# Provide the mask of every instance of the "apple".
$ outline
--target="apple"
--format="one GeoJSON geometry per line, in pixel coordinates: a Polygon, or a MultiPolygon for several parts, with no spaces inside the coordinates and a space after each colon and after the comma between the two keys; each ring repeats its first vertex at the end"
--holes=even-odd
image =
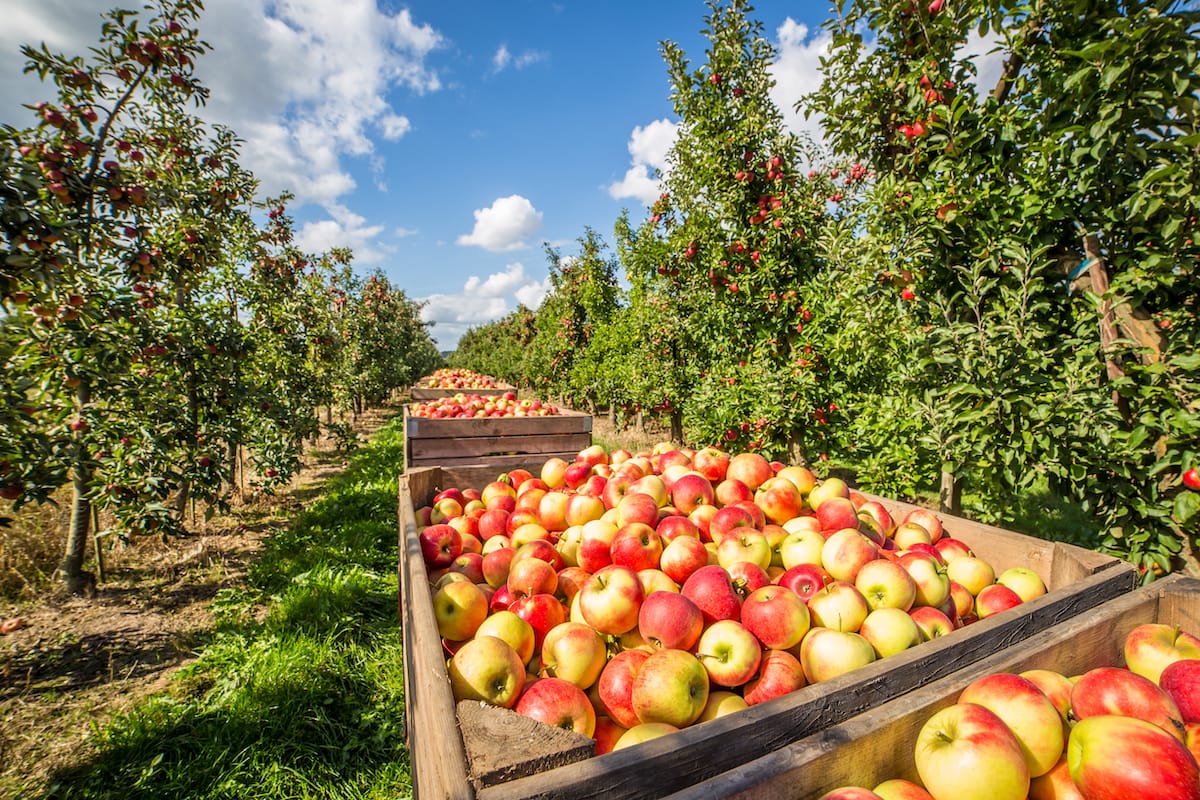
{"type": "Polygon", "coordinates": [[[628,729],[598,711],[593,736],[595,743],[595,755],[599,756],[613,751],[620,738],[628,729]]]}
{"type": "Polygon", "coordinates": [[[572,490],[576,490],[586,482],[590,478],[593,473],[593,465],[585,462],[576,461],[568,464],[563,474],[563,481],[565,488],[572,490]]]}
{"type": "Polygon", "coordinates": [[[483,556],[476,552],[463,552],[446,568],[450,571],[464,575],[473,583],[485,583],[482,567],[483,556]]]}
{"type": "Polygon", "coordinates": [[[480,492],[480,498],[488,510],[494,509],[511,511],[515,508],[516,490],[512,485],[506,482],[497,480],[487,483],[480,492]]]}
{"type": "Polygon", "coordinates": [[[829,791],[821,795],[817,800],[881,800],[879,795],[873,791],[864,787],[852,786],[844,786],[829,791]]]}
{"type": "Polygon", "coordinates": [[[658,567],[663,548],[663,543],[653,526],[639,522],[625,524],[619,528],[610,544],[610,555],[612,564],[627,567],[635,571],[658,567]]]}
{"type": "Polygon", "coordinates": [[[754,635],[765,649],[786,650],[800,643],[811,626],[810,612],[804,600],[789,588],[778,585],[766,585],[751,592],[743,601],[740,619],[742,625],[754,635]]]}
{"type": "Polygon", "coordinates": [[[973,556],[974,552],[969,546],[960,540],[955,538],[944,536],[932,545],[941,556],[944,563],[948,563],[956,558],[964,556],[973,556]]]}
{"type": "Polygon", "coordinates": [[[958,697],[958,703],[973,703],[987,707],[1003,720],[1019,743],[1031,778],[1039,776],[1053,768],[1063,754],[1066,743],[1061,714],[1037,684],[1015,673],[999,672],[977,678],[965,687],[958,697]]]}
{"type": "Polygon", "coordinates": [[[824,568],[814,563],[800,563],[789,568],[777,579],[776,584],[789,588],[806,602],[818,591],[834,580],[824,568]]]}
{"type": "Polygon", "coordinates": [[[458,498],[461,494],[457,497],[445,495],[443,492],[443,496],[432,503],[432,508],[430,516],[431,521],[434,525],[447,523],[450,519],[462,515],[463,511],[462,504],[458,498]]]}
{"type": "MultiPolygon", "coordinates": [[[[1020,596],[1010,588],[1001,584],[992,584],[984,587],[976,596],[975,605],[975,614],[980,620],[1018,606],[1022,602],[1020,596]]],[[[947,565],[947,569],[959,560],[959,559],[947,565]]]]}
{"type": "Polygon", "coordinates": [[[779,552],[782,564],[787,570],[799,564],[821,564],[822,553],[826,540],[824,535],[814,529],[799,529],[790,532],[779,546],[779,552]]]}
{"type": "Polygon", "coordinates": [[[627,471],[623,472],[618,471],[608,478],[600,494],[600,498],[608,509],[616,508],[621,500],[628,492],[629,488],[637,478],[627,471]]]}
{"type": "Polygon", "coordinates": [[[919,544],[933,546],[932,537],[926,528],[914,522],[901,522],[894,529],[891,538],[895,543],[897,549],[908,550],[919,544]]]}
{"type": "Polygon", "coordinates": [[[956,626],[949,616],[942,611],[932,606],[918,606],[910,609],[909,614],[917,624],[922,633],[922,641],[928,641],[948,634],[954,631],[956,626]]]}
{"type": "Polygon", "coordinates": [[[1065,751],[1056,765],[1042,775],[1032,778],[1030,783],[1029,800],[1086,800],[1070,776],[1068,760],[1065,751]]]}
{"type": "Polygon", "coordinates": [[[569,607],[577,593],[591,576],[589,572],[577,566],[567,566],[559,571],[555,595],[564,605],[569,607]]]}
{"type": "MultiPolygon", "coordinates": [[[[539,594],[512,599],[507,608],[532,626],[535,633],[535,653],[539,653],[543,646],[545,636],[554,627],[566,620],[567,612],[561,602],[553,594],[539,594]]],[[[508,587],[503,587],[496,592],[505,591],[508,587]]]]}
{"type": "Polygon", "coordinates": [[[494,592],[489,602],[489,612],[494,613],[498,611],[508,609],[515,600],[507,588],[507,584],[501,584],[494,592]]]}
{"type": "Polygon", "coordinates": [[[514,649],[523,664],[528,664],[534,654],[535,632],[530,624],[509,610],[503,610],[490,614],[477,628],[473,638],[477,639],[486,636],[493,636],[506,642],[514,649]]]}
{"type": "Polygon", "coordinates": [[[752,501],[755,493],[743,482],[737,478],[727,477],[715,485],[714,492],[716,504],[722,507],[732,506],[739,502],[752,501]]]}
{"type": "Polygon", "coordinates": [[[828,680],[852,671],[875,661],[877,657],[873,646],[858,633],[813,626],[800,643],[800,659],[806,679],[810,684],[828,680]]]}
{"type": "Polygon", "coordinates": [[[611,564],[596,571],[578,592],[581,613],[585,621],[601,634],[619,635],[628,632],[637,626],[640,607],[644,599],[644,592],[636,571],[628,567],[611,564]]]}
{"type": "Polygon", "coordinates": [[[908,571],[899,563],[885,558],[879,558],[862,565],[853,582],[866,599],[870,609],[886,608],[897,608],[907,612],[914,604],[917,592],[916,585],[908,571]]]}
{"type": "Polygon", "coordinates": [[[812,625],[847,632],[857,632],[870,612],[866,599],[853,583],[848,582],[835,579],[807,600],[811,618],[812,625]]]}
{"type": "Polygon", "coordinates": [[[1167,665],[1160,674],[1159,685],[1175,702],[1185,723],[1193,723],[1200,722],[1200,659],[1181,659],[1167,665]]]}
{"type": "Polygon", "coordinates": [[[956,703],[938,711],[926,721],[918,733],[914,753],[914,761],[921,782],[932,796],[941,800],[1026,800],[1031,779],[1019,742],[1003,721],[987,707],[970,703],[956,703]]]}
{"type": "Polygon", "coordinates": [[[741,606],[742,600],[735,590],[729,574],[724,568],[718,565],[706,565],[692,573],[686,580],[681,588],[681,593],[693,601],[702,612],[706,627],[718,620],[740,620],[741,606]]]}
{"type": "Polygon", "coordinates": [[[424,528],[419,532],[418,537],[424,562],[428,568],[436,569],[448,566],[462,551],[462,540],[460,532],[452,526],[444,523],[430,525],[424,528]]]}
{"type": "Polygon", "coordinates": [[[860,520],[870,520],[874,527],[883,537],[890,538],[896,524],[891,514],[881,502],[874,500],[868,500],[858,507],[857,514],[860,520]]]}
{"type": "Polygon", "coordinates": [[[804,687],[807,683],[802,666],[798,658],[788,651],[780,649],[770,649],[763,652],[758,671],[743,687],[743,696],[747,705],[752,706],[792,692],[804,687]]]}
{"type": "Polygon", "coordinates": [[[504,640],[491,635],[485,635],[468,640],[451,656],[447,670],[453,696],[456,701],[475,700],[510,709],[515,704],[525,685],[526,679],[525,663],[514,649],[504,640]]]}
{"type": "Polygon", "coordinates": [[[1120,715],[1110,714],[1081,719],[1071,730],[1067,748],[1067,760],[1071,778],[1084,798],[1153,798],[1157,800],[1200,800],[1200,770],[1195,759],[1180,740],[1145,720],[1120,715]]]}
{"type": "Polygon", "coordinates": [[[991,564],[976,556],[968,556],[955,559],[946,565],[947,577],[952,581],[958,583],[967,589],[973,596],[977,596],[985,587],[996,583],[996,574],[991,564]]]}
{"type": "Polygon", "coordinates": [[[766,520],[779,525],[799,515],[804,503],[804,499],[795,484],[785,478],[775,476],[768,479],[759,486],[752,501],[763,511],[766,520]]]}
{"type": "Polygon", "coordinates": [[[605,713],[622,726],[628,728],[639,723],[632,705],[632,690],[634,677],[643,662],[651,655],[652,650],[631,648],[619,651],[604,666],[595,685],[595,690],[605,713]]]}
{"type": "Polygon", "coordinates": [[[538,477],[551,489],[557,488],[565,484],[565,474],[569,463],[560,457],[549,457],[542,463],[538,477]]]}
{"type": "Polygon", "coordinates": [[[1168,693],[1150,679],[1126,669],[1115,667],[1094,667],[1075,680],[1071,693],[1071,714],[1077,721],[1100,715],[1118,714],[1141,719],[1156,725],[1182,741],[1185,735],[1181,711],[1168,693]]]}
{"type": "MultiPolygon", "coordinates": [[[[702,505],[693,510],[686,518],[690,522],[695,526],[702,541],[711,541],[710,528],[711,520],[721,508],[715,505],[702,505]]],[[[672,517],[670,517],[660,520],[660,526],[672,517]]]]}
{"type": "Polygon", "coordinates": [[[631,696],[632,707],[641,723],[665,723],[680,729],[690,725],[701,715],[707,702],[709,690],[709,675],[699,659],[689,652],[679,649],[662,649],[651,654],[642,663],[634,675],[631,696]]]}
{"type": "Polygon", "coordinates": [[[433,596],[434,613],[439,633],[442,638],[455,641],[463,641],[471,638],[488,614],[489,608],[489,598],[480,587],[468,581],[458,581],[444,584],[433,596]]]}
{"type": "Polygon", "coordinates": [[[728,453],[714,446],[706,446],[696,451],[692,459],[692,465],[695,470],[706,477],[714,486],[725,479],[729,462],[731,457],[728,453]]]}
{"type": "Polygon", "coordinates": [[[667,723],[643,723],[630,728],[621,736],[613,747],[614,751],[620,750],[673,733],[680,729],[667,723]]]}
{"type": "Polygon", "coordinates": [[[921,785],[902,778],[891,778],[880,783],[872,789],[881,800],[935,800],[921,785]]]}
{"type": "Polygon", "coordinates": [[[585,690],[591,687],[598,678],[607,661],[607,648],[604,639],[588,625],[567,620],[548,631],[540,651],[541,669],[539,674],[545,677],[555,677],[567,680],[585,690]]]}
{"type": "Polygon", "coordinates": [[[649,496],[654,502],[656,508],[661,508],[669,503],[670,498],[668,490],[664,480],[659,474],[649,473],[637,479],[630,485],[627,494],[643,494],[649,496]]]}
{"type": "Polygon", "coordinates": [[[512,510],[497,507],[488,509],[478,518],[478,528],[479,534],[485,542],[497,536],[507,535],[508,531],[508,522],[512,510]]]}
{"type": "Polygon", "coordinates": [[[724,689],[714,689],[710,688],[709,697],[704,709],[694,725],[744,710],[749,706],[742,694],[724,689]]]}
{"type": "Polygon", "coordinates": [[[860,569],[867,563],[879,558],[879,549],[871,540],[854,528],[842,528],[828,535],[822,549],[821,564],[835,579],[853,583],[860,569]]]}
{"type": "Polygon", "coordinates": [[[566,506],[564,514],[566,526],[581,526],[589,521],[601,518],[606,509],[602,500],[598,496],[583,494],[572,494],[567,496],[566,506]]]}
{"type": "Polygon", "coordinates": [[[556,570],[563,568],[565,564],[562,554],[557,550],[553,543],[546,539],[533,539],[518,545],[514,545],[515,551],[510,568],[519,561],[529,558],[539,559],[549,564],[556,570]]]}
{"type": "Polygon", "coordinates": [[[1060,672],[1042,668],[1033,668],[1018,673],[1023,677],[1029,680],[1039,687],[1059,713],[1064,726],[1064,730],[1068,730],[1069,717],[1070,707],[1070,696],[1073,682],[1060,672]]]}
{"type": "Polygon", "coordinates": [[[1157,683],[1162,672],[1169,663],[1182,659],[1200,659],[1200,639],[1191,633],[1163,623],[1144,623],[1136,626],[1127,633],[1122,644],[1125,663],[1130,670],[1157,683]]]}
{"type": "Polygon", "coordinates": [[[871,644],[880,659],[901,652],[919,644],[923,641],[922,633],[916,622],[905,610],[894,607],[880,607],[871,611],[863,621],[857,632],[871,644]]]}
{"type": "Polygon", "coordinates": [[[715,621],[704,628],[696,645],[696,655],[713,684],[729,688],[741,686],[750,680],[758,669],[762,655],[762,648],[756,637],[737,620],[725,619],[715,621]]]}
{"type": "Polygon", "coordinates": [[[731,456],[726,472],[726,477],[741,481],[753,493],[761,485],[774,475],[768,460],[760,454],[749,452],[742,452],[731,456]]]}
{"type": "Polygon", "coordinates": [[[756,529],[754,517],[746,507],[737,504],[722,507],[715,512],[709,521],[708,532],[712,541],[719,544],[722,539],[731,532],[740,528],[749,528],[756,529]]]}
{"type": "Polygon", "coordinates": [[[659,591],[647,595],[640,608],[637,628],[643,639],[655,649],[672,649],[691,650],[698,640],[704,625],[703,614],[691,599],[679,593],[659,591]]]}
{"type": "Polygon", "coordinates": [[[594,466],[602,464],[609,464],[611,460],[610,455],[603,445],[599,444],[593,444],[581,449],[576,455],[576,460],[594,466]]]}
{"type": "Polygon", "coordinates": [[[670,492],[671,503],[684,515],[691,513],[694,509],[702,505],[710,505],[715,503],[715,490],[709,479],[699,472],[688,472],[674,480],[670,492]]]}
{"type": "Polygon", "coordinates": [[[643,589],[643,595],[647,596],[656,591],[660,591],[679,594],[680,586],[660,569],[654,568],[646,569],[638,570],[637,574],[643,589]]]}
{"type": "Polygon", "coordinates": [[[506,584],[512,596],[517,598],[540,594],[554,594],[557,588],[558,574],[554,566],[539,558],[534,557],[518,558],[514,555],[509,567],[506,584]]]}
{"type": "Polygon", "coordinates": [[[619,527],[635,522],[654,527],[659,523],[659,506],[654,497],[646,493],[631,490],[620,499],[616,506],[616,522],[619,527]]]}
{"type": "Polygon", "coordinates": [[[996,582],[1006,586],[1018,594],[1023,602],[1027,602],[1047,593],[1048,589],[1041,577],[1029,567],[1018,566],[1005,569],[996,577],[996,582]]]}
{"type": "Polygon", "coordinates": [[[765,570],[771,561],[771,549],[766,537],[761,531],[750,527],[739,527],[730,531],[718,542],[717,549],[718,563],[727,569],[736,562],[747,562],[755,564],[765,570]]]}
{"type": "Polygon", "coordinates": [[[935,512],[925,508],[916,508],[911,510],[903,517],[902,522],[912,522],[920,525],[926,529],[930,535],[932,543],[936,543],[944,534],[943,526],[941,520],[935,512]]]}
{"type": "MultiPolygon", "coordinates": [[[[543,541],[552,544],[552,533],[537,521],[521,523],[510,535],[510,542],[513,547],[519,550],[524,545],[536,541],[543,541]]],[[[518,519],[519,511],[510,516],[510,523],[518,519]]]]}
{"type": "Polygon", "coordinates": [[[749,594],[756,590],[772,583],[769,573],[758,564],[746,561],[735,561],[726,568],[735,592],[744,601],[749,594]]]}
{"type": "Polygon", "coordinates": [[[806,498],[816,484],[816,475],[806,467],[795,465],[785,465],[776,473],[776,477],[787,479],[797,488],[802,498],[806,498]]]}
{"type": "Polygon", "coordinates": [[[975,598],[968,589],[954,580],[950,580],[950,598],[953,603],[956,617],[960,620],[975,620],[975,598]]]}
{"type": "Polygon", "coordinates": [[[659,562],[659,568],[677,583],[682,585],[690,575],[702,567],[708,565],[709,553],[703,542],[696,538],[689,536],[680,536],[666,544],[662,551],[659,562]]]}
{"type": "Polygon", "coordinates": [[[858,529],[860,525],[857,509],[849,498],[838,496],[829,498],[820,504],[820,508],[814,510],[822,532],[828,532],[843,529],[858,529]]]}
{"type": "Polygon", "coordinates": [[[922,553],[908,552],[899,556],[899,562],[907,570],[917,586],[917,595],[914,605],[939,607],[950,595],[949,578],[946,572],[947,567],[941,564],[933,557],[922,553]]]}
{"type": "Polygon", "coordinates": [[[594,732],[596,721],[595,711],[584,690],[569,681],[552,677],[544,677],[533,681],[525,687],[513,708],[518,713],[556,727],[574,731],[590,738],[594,732]]]}

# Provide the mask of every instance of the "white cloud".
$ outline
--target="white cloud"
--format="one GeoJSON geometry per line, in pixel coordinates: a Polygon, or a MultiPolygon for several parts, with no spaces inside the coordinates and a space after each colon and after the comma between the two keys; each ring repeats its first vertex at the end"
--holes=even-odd
{"type": "Polygon", "coordinates": [[[518,194],[494,200],[492,207],[474,210],[475,224],[471,233],[459,236],[455,243],[465,246],[477,246],[492,252],[503,252],[523,249],[529,246],[524,239],[540,230],[542,226],[543,213],[536,210],[529,200],[518,194]]]}
{"type": "Polygon", "coordinates": [[[388,254],[387,249],[378,243],[378,238],[385,229],[384,225],[368,225],[366,219],[344,207],[336,204],[326,207],[332,218],[302,224],[296,234],[296,244],[302,251],[317,254],[324,253],[335,247],[347,247],[353,252],[355,264],[380,264],[388,254]]]}
{"type": "Polygon", "coordinates": [[[522,69],[546,59],[547,54],[537,51],[528,50],[515,57],[505,44],[501,44],[493,55],[492,64],[493,72],[498,73],[510,66],[518,70],[522,69]]]}
{"type": "Polygon", "coordinates": [[[972,31],[958,55],[971,59],[976,66],[976,78],[975,83],[980,97],[982,98],[991,93],[1002,75],[1005,55],[1002,49],[1002,40],[993,32],[986,38],[982,38],[972,31]]]}
{"type": "Polygon", "coordinates": [[[627,147],[631,156],[631,165],[621,180],[608,186],[609,195],[615,199],[635,198],[648,207],[656,200],[661,192],[656,171],[664,170],[667,164],[667,156],[676,139],[677,124],[666,119],[660,119],[643,126],[636,127],[632,133],[627,147]]]}
{"type": "Polygon", "coordinates": [[[507,265],[504,272],[490,274],[485,278],[470,276],[464,284],[462,292],[457,294],[436,294],[420,299],[426,303],[421,313],[422,320],[435,323],[431,332],[435,340],[445,349],[456,347],[459,339],[468,328],[499,320],[515,309],[518,303],[535,310],[550,291],[549,277],[539,281],[526,274],[523,264],[515,262],[507,265]]]}
{"type": "Polygon", "coordinates": [[[777,60],[770,66],[770,72],[776,83],[771,92],[771,99],[783,115],[785,124],[790,131],[819,143],[822,137],[819,117],[815,115],[808,119],[795,111],[795,105],[803,96],[818,89],[821,83],[820,58],[828,52],[832,42],[831,34],[825,31],[819,31],[809,38],[809,28],[787,17],[777,30],[777,60]]]}

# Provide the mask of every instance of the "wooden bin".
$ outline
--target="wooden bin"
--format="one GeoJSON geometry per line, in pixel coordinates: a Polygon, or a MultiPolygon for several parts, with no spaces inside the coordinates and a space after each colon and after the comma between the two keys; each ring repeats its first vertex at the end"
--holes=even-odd
{"type": "Polygon", "coordinates": [[[918,781],[913,755],[916,735],[929,716],[955,702],[963,689],[978,677],[999,672],[1020,672],[1030,669],[1050,669],[1069,676],[1081,674],[1095,667],[1123,665],[1122,647],[1125,636],[1138,624],[1153,622],[1170,624],[1200,634],[1200,581],[1185,575],[1173,575],[1083,612],[1026,641],[1021,640],[950,675],[720,775],[671,795],[671,800],[708,800],[712,798],[788,798],[792,800],[815,800],[834,788],[851,785],[871,788],[890,777],[918,781]]]}
{"type": "MultiPolygon", "coordinates": [[[[547,769],[544,754],[528,752],[525,739],[513,735],[508,780],[496,784],[472,772],[463,738],[458,722],[433,613],[427,574],[422,560],[414,509],[428,503],[436,492],[449,487],[481,486],[494,477],[494,469],[414,469],[401,477],[399,492],[400,545],[400,609],[405,636],[407,726],[415,791],[418,798],[476,798],[480,800],[659,798],[709,779],[729,781],[730,772],[929,683],[1030,639],[1036,634],[1133,589],[1137,573],[1129,563],[1069,544],[1050,542],[944,514],[940,515],[948,534],[962,540],[999,571],[1017,565],[1029,565],[1043,577],[1051,590],[1044,596],[849,673],[715,720],[605,755],[547,769]]],[[[495,741],[506,740],[500,729],[507,717],[519,731],[518,714],[494,708],[497,719],[487,733],[495,741]]],[[[894,515],[902,515],[914,506],[882,500],[894,515]]],[[[694,797],[722,797],[721,791],[694,797]]]]}
{"type": "Polygon", "coordinates": [[[488,466],[502,472],[512,468],[539,466],[548,458],[556,456],[572,462],[579,451],[591,445],[592,418],[590,414],[567,410],[555,415],[537,417],[431,418],[409,416],[406,406],[404,417],[405,443],[405,468],[440,466],[448,467],[474,465],[488,466]]]}
{"type": "Polygon", "coordinates": [[[423,387],[418,385],[411,388],[410,393],[411,399],[418,401],[429,400],[450,397],[460,393],[467,395],[473,394],[483,396],[499,396],[511,391],[516,391],[515,387],[507,385],[497,387],[464,389],[423,387]]]}

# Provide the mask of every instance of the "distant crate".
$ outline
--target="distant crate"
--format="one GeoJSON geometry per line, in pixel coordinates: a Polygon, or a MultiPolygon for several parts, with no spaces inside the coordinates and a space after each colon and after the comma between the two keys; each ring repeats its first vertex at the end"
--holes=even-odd
{"type": "MultiPolygon", "coordinates": [[[[429,503],[438,491],[451,487],[480,489],[497,475],[495,467],[446,466],[408,471],[399,481],[399,606],[404,638],[407,728],[416,797],[485,800],[660,798],[707,780],[720,781],[734,771],[974,663],[1007,650],[1110,599],[1129,593],[1136,583],[1136,571],[1126,562],[1069,544],[1052,542],[943,514],[945,528],[1000,571],[1012,566],[1030,566],[1044,578],[1050,591],[1043,596],[847,674],[712,721],[598,757],[590,757],[585,741],[554,739],[564,732],[545,726],[544,736],[531,736],[527,719],[505,709],[454,703],[433,611],[428,577],[421,554],[415,509],[429,503]]],[[[843,757],[856,761],[889,751],[882,744],[878,749],[847,751],[843,757]]],[[[794,797],[801,785],[787,784],[786,791],[747,794],[751,797],[794,797]]],[[[882,500],[895,517],[902,517],[912,505],[882,500]]],[[[833,735],[821,741],[828,750],[839,740],[833,735]]],[[[691,797],[725,797],[723,790],[691,797]]]]}
{"type": "Polygon", "coordinates": [[[507,392],[515,392],[517,388],[508,385],[486,388],[475,388],[465,389],[424,387],[417,385],[411,388],[411,399],[416,400],[430,400],[451,397],[457,394],[471,394],[485,396],[500,396],[507,392]]]}
{"type": "Polygon", "coordinates": [[[404,416],[406,469],[431,466],[485,466],[501,472],[511,468],[540,466],[545,460],[557,456],[572,462],[579,451],[591,445],[592,419],[590,414],[566,410],[554,415],[517,417],[444,418],[440,419],[410,416],[406,407],[404,416]]]}
{"type": "Polygon", "coordinates": [[[1186,575],[1174,575],[1098,605],[1043,631],[1035,638],[1014,638],[1004,647],[965,668],[878,707],[781,748],[716,777],[670,795],[671,800],[706,800],[717,797],[750,800],[784,797],[800,800],[816,800],[831,789],[852,785],[870,788],[891,777],[918,780],[914,758],[914,745],[918,731],[934,713],[954,703],[967,685],[982,676],[1000,672],[1021,672],[1032,669],[1047,669],[1069,676],[1079,675],[1099,666],[1123,666],[1122,641],[1133,628],[1144,623],[1163,623],[1200,634],[1200,581],[1186,575]]]}

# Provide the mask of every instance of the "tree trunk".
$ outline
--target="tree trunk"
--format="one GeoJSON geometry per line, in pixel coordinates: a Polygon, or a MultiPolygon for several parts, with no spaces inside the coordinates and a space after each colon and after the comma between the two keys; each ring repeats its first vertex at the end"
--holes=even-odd
{"type": "MultiPolygon", "coordinates": [[[[91,518],[91,504],[87,497],[91,475],[85,451],[84,432],[76,430],[73,435],[73,462],[71,471],[73,495],[69,527],[63,555],[55,574],[56,579],[69,593],[89,596],[94,593],[96,580],[93,574],[82,570],[88,540],[91,518]]],[[[80,384],[76,392],[76,413],[81,413],[90,403],[90,385],[86,377],[80,384]]]]}
{"type": "Polygon", "coordinates": [[[670,412],[670,439],[673,444],[680,445],[683,441],[683,431],[682,412],[673,408],[670,412]]]}
{"type": "Polygon", "coordinates": [[[961,516],[961,504],[962,482],[957,479],[952,471],[944,468],[941,474],[939,497],[939,508],[940,512],[957,516],[961,516]]]}

